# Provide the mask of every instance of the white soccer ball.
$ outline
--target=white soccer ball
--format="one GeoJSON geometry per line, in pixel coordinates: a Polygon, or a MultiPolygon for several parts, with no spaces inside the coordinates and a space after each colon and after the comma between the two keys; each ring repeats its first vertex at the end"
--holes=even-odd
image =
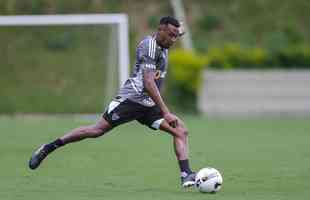
{"type": "Polygon", "coordinates": [[[196,186],[200,192],[207,193],[214,193],[218,192],[221,188],[222,186],[223,180],[222,176],[219,171],[214,168],[208,167],[200,169],[196,175],[195,182],[196,186]]]}

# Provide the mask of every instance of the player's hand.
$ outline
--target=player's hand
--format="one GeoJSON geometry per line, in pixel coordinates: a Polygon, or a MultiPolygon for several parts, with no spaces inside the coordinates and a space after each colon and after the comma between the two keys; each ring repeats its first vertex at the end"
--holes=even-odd
{"type": "Polygon", "coordinates": [[[164,116],[164,118],[168,123],[171,127],[176,128],[178,125],[178,119],[174,114],[170,113],[165,113],[167,114],[164,114],[163,118],[164,116]]]}

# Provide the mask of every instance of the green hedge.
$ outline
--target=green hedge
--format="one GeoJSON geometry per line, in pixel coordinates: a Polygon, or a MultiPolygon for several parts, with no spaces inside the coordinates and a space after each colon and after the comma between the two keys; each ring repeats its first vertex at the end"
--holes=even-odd
{"type": "Polygon", "coordinates": [[[310,46],[300,45],[296,45],[281,49],[271,51],[259,47],[249,48],[242,47],[238,44],[228,44],[220,48],[213,48],[209,50],[207,55],[202,55],[192,52],[179,49],[171,51],[169,59],[169,75],[166,96],[171,106],[174,106],[174,109],[183,111],[184,112],[197,112],[197,97],[199,89],[201,85],[203,69],[207,67],[209,68],[222,70],[229,69],[272,69],[276,68],[291,69],[306,68],[310,69],[310,46]]]}
{"type": "Polygon", "coordinates": [[[293,68],[310,68],[310,46],[300,45],[291,45],[281,49],[271,50],[265,49],[258,47],[250,48],[242,47],[238,44],[228,44],[220,48],[211,48],[208,52],[207,56],[210,62],[209,65],[210,68],[219,69],[231,69],[238,68],[249,69],[253,68],[257,69],[280,68],[288,69],[293,68]]]}
{"type": "Polygon", "coordinates": [[[190,112],[194,113],[197,112],[196,99],[197,101],[197,92],[201,84],[202,78],[202,72],[207,63],[207,58],[201,55],[199,55],[193,52],[178,49],[171,52],[169,56],[169,75],[167,87],[166,95],[171,106],[174,106],[175,109],[180,110],[184,112],[190,112]]]}

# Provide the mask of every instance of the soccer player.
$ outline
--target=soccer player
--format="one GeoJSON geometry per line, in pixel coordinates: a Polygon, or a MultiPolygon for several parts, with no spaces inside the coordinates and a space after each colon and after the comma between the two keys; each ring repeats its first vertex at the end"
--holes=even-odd
{"type": "Polygon", "coordinates": [[[124,123],[135,120],[145,125],[154,130],[159,129],[170,134],[173,138],[175,152],[181,172],[181,186],[186,187],[194,185],[195,174],[191,169],[189,165],[188,154],[188,132],[182,120],[172,114],[163,100],[160,93],[162,82],[165,77],[167,72],[168,50],[184,33],[181,25],[179,21],[172,17],[169,16],[161,18],[157,32],[152,35],[145,37],[138,45],[136,52],[136,63],[133,73],[120,89],[117,95],[110,103],[102,116],[96,124],[77,128],[69,132],[63,136],[48,144],[44,144],[34,152],[29,162],[30,169],[36,169],[45,158],[53,151],[67,144],[80,141],[86,138],[96,138],[103,135],[114,128],[124,123]]]}

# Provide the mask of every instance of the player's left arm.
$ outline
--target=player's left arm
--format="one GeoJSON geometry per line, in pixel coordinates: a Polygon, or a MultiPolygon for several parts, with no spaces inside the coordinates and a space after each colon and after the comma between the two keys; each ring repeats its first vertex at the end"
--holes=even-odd
{"type": "Polygon", "coordinates": [[[143,70],[143,77],[144,85],[145,89],[149,95],[153,100],[159,107],[162,113],[164,118],[168,123],[169,125],[173,127],[177,127],[178,125],[178,119],[175,115],[170,112],[168,108],[164,102],[158,89],[155,82],[155,71],[151,69],[147,69],[147,68],[143,70]]]}
{"type": "Polygon", "coordinates": [[[158,107],[159,107],[164,118],[169,124],[170,126],[175,127],[178,125],[178,120],[176,116],[172,114],[165,103],[155,82],[156,76],[156,59],[155,61],[156,53],[156,44],[155,40],[151,39],[147,40],[143,41],[145,42],[140,43],[140,49],[138,52],[138,58],[141,62],[144,89],[152,99],[158,107]]]}

